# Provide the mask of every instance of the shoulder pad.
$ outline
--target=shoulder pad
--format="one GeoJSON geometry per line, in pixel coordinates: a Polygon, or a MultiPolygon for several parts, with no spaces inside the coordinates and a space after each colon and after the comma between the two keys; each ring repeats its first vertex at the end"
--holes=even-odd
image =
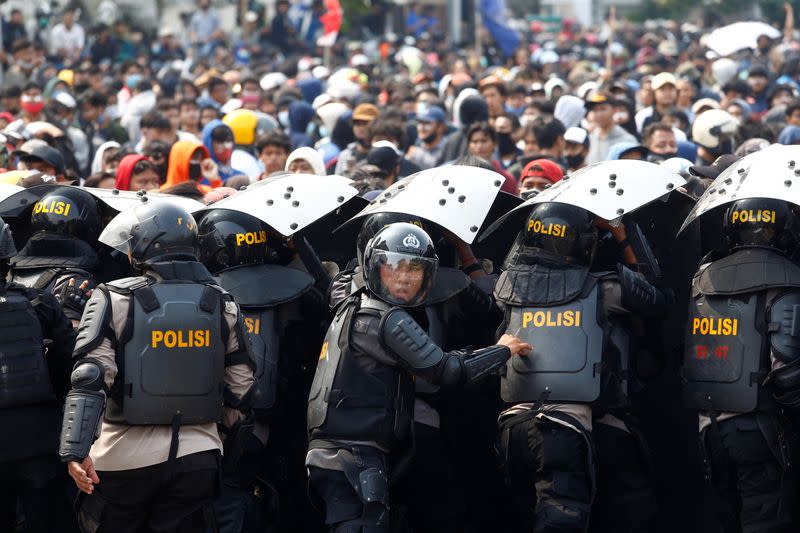
{"type": "Polygon", "coordinates": [[[252,307],[273,307],[294,300],[307,291],[313,286],[314,279],[307,273],[297,269],[275,265],[256,265],[258,266],[239,268],[221,272],[218,276],[220,285],[233,296],[240,305],[252,307]]]}
{"type": "Polygon", "coordinates": [[[426,300],[426,305],[431,305],[447,301],[468,287],[471,281],[470,277],[459,269],[448,267],[441,267],[437,270],[431,290],[426,300]]]}
{"type": "Polygon", "coordinates": [[[800,292],[792,291],[782,295],[774,300],[770,308],[769,319],[770,342],[776,357],[785,364],[795,363],[800,357],[800,292]]]}
{"type": "Polygon", "coordinates": [[[444,357],[443,351],[432,340],[427,334],[404,309],[396,307],[388,311],[382,318],[379,328],[381,342],[387,349],[412,369],[424,369],[432,367],[440,363],[444,357]]]}
{"type": "Polygon", "coordinates": [[[496,300],[509,305],[559,305],[570,301],[576,298],[581,294],[590,275],[587,268],[557,268],[539,264],[532,265],[516,265],[501,273],[497,281],[494,292],[496,300]]]}
{"type": "Polygon", "coordinates": [[[81,318],[73,354],[76,357],[90,352],[102,343],[104,336],[104,331],[111,317],[111,310],[110,301],[108,296],[101,286],[94,290],[91,297],[85,307],[81,318]]]}
{"type": "Polygon", "coordinates": [[[781,255],[770,250],[762,249],[745,249],[713,262],[696,276],[694,285],[697,293],[709,295],[741,294],[777,288],[800,288],[800,267],[781,255]]]}
{"type": "Polygon", "coordinates": [[[145,276],[138,276],[136,277],[131,277],[119,279],[105,284],[106,287],[113,292],[121,294],[129,294],[136,290],[150,285],[153,281],[152,279],[145,276]]]}

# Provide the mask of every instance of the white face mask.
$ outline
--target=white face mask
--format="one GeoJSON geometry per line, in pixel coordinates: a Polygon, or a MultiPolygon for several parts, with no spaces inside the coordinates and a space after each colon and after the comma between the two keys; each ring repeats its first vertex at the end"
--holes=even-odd
{"type": "Polygon", "coordinates": [[[278,114],[278,120],[281,125],[285,128],[289,128],[289,112],[287,111],[280,111],[278,114]]]}
{"type": "Polygon", "coordinates": [[[619,124],[621,124],[627,122],[629,118],[629,114],[625,112],[620,111],[613,113],[613,119],[614,123],[619,124]]]}

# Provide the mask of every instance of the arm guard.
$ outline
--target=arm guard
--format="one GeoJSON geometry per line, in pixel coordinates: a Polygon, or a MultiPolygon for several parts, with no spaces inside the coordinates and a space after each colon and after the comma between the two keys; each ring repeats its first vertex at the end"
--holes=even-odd
{"type": "Polygon", "coordinates": [[[510,355],[509,349],[503,346],[493,346],[468,353],[456,351],[444,353],[404,309],[394,308],[384,315],[379,328],[381,341],[388,350],[394,354],[413,373],[428,380],[433,384],[454,385],[479,381],[505,364],[510,355]]]}
{"type": "Polygon", "coordinates": [[[248,442],[251,438],[255,427],[255,416],[250,412],[246,417],[238,421],[230,428],[226,428],[220,424],[219,426],[222,433],[226,435],[224,443],[223,464],[223,469],[225,473],[235,472],[237,468],[242,454],[248,442]]]}
{"type": "Polygon", "coordinates": [[[72,390],[68,393],[65,404],[59,452],[62,462],[81,461],[89,455],[90,448],[99,434],[100,423],[105,404],[106,395],[104,389],[104,369],[98,362],[88,359],[80,361],[71,375],[72,390]]]}
{"type": "Polygon", "coordinates": [[[618,276],[621,289],[622,305],[628,310],[641,313],[647,316],[658,316],[663,314],[667,308],[667,299],[662,292],[643,277],[638,275],[626,266],[618,264],[618,276]]]}
{"type": "Polygon", "coordinates": [[[96,288],[86,305],[81,318],[74,350],[73,355],[78,356],[87,354],[99,346],[102,342],[105,336],[111,334],[111,329],[109,325],[111,314],[111,308],[109,298],[103,288],[96,288]]]}
{"type": "Polygon", "coordinates": [[[800,293],[790,292],[776,299],[771,306],[769,320],[770,342],[773,356],[785,365],[770,372],[769,381],[774,388],[774,396],[777,402],[790,407],[800,407],[800,293]]]}

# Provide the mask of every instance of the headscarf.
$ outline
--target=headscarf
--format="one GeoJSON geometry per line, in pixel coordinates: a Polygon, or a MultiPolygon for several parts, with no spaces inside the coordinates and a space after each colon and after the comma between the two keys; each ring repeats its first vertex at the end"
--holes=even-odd
{"type": "Polygon", "coordinates": [[[322,156],[317,150],[309,147],[300,147],[291,152],[286,161],[285,170],[288,170],[290,164],[294,161],[300,159],[304,160],[310,164],[314,171],[314,174],[322,176],[326,175],[325,167],[322,156]]]}
{"type": "Polygon", "coordinates": [[[143,160],[147,160],[147,157],[139,154],[130,154],[123,157],[117,170],[115,187],[119,190],[130,190],[130,183],[134,168],[136,164],[143,160]]]}
{"type": "Polygon", "coordinates": [[[102,166],[103,158],[105,151],[111,148],[118,148],[122,145],[115,141],[107,141],[100,146],[95,153],[92,163],[91,168],[91,174],[95,174],[102,171],[102,166]]]}

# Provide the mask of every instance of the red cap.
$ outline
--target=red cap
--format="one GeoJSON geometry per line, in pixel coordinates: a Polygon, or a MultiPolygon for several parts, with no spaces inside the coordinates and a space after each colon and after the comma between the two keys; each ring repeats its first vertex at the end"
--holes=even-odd
{"type": "Polygon", "coordinates": [[[560,166],[551,160],[545,159],[538,159],[530,162],[523,169],[520,180],[521,181],[529,177],[542,177],[553,183],[560,181],[563,177],[563,172],[560,166]]]}

